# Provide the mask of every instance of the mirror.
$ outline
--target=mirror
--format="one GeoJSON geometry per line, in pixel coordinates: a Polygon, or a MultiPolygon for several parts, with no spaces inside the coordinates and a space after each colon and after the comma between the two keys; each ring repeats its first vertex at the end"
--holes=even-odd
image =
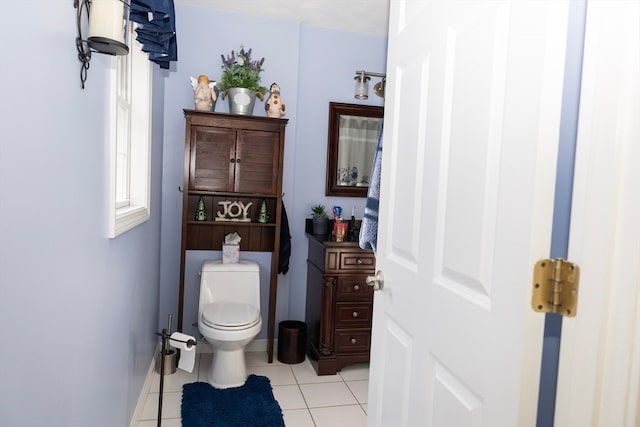
{"type": "Polygon", "coordinates": [[[325,194],[328,196],[367,197],[369,178],[372,167],[383,119],[384,108],[379,106],[362,105],[330,102],[329,107],[328,146],[327,157],[326,190],[325,194]]]}

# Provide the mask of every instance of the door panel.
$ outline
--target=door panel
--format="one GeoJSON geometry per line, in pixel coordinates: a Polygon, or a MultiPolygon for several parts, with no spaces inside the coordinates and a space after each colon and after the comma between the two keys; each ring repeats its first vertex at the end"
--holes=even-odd
{"type": "Polygon", "coordinates": [[[368,417],[369,426],[534,426],[544,316],[534,315],[530,308],[530,275],[536,259],[549,254],[567,19],[567,1],[430,1],[391,1],[377,269],[384,271],[385,287],[375,294],[368,417]]]}

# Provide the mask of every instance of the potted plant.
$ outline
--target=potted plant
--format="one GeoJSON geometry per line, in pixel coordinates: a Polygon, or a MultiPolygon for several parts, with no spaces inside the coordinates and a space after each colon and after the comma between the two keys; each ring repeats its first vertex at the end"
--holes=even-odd
{"type": "Polygon", "coordinates": [[[229,110],[231,114],[237,114],[252,115],[256,97],[263,101],[267,88],[260,85],[260,74],[263,70],[262,66],[264,62],[264,58],[256,61],[251,59],[252,49],[245,50],[241,44],[239,52],[231,51],[230,55],[226,57],[221,54],[222,62],[222,73],[221,78],[217,85],[222,92],[222,99],[228,96],[229,100],[229,110]]]}
{"type": "Polygon", "coordinates": [[[327,234],[329,222],[328,216],[325,210],[325,205],[319,204],[311,207],[313,222],[312,220],[313,228],[313,234],[318,235],[323,235],[327,234]]]}

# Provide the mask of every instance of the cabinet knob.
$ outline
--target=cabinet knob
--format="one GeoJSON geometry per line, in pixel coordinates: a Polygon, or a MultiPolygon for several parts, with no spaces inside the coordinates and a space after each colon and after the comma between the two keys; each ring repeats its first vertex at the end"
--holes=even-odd
{"type": "Polygon", "coordinates": [[[358,317],[358,313],[359,312],[355,311],[352,313],[352,317],[356,318],[358,317]]]}
{"type": "Polygon", "coordinates": [[[361,259],[359,258],[357,258],[356,261],[357,264],[361,265],[363,263],[361,259]]]}
{"type": "Polygon", "coordinates": [[[241,159],[237,158],[236,161],[236,163],[240,163],[241,161],[241,159]]]}
{"type": "Polygon", "coordinates": [[[355,338],[351,338],[350,341],[351,344],[356,344],[357,340],[355,338]]]}
{"type": "Polygon", "coordinates": [[[360,288],[358,284],[354,284],[353,287],[354,290],[357,291],[360,289],[360,288]]]}
{"type": "Polygon", "coordinates": [[[236,161],[236,159],[235,158],[231,158],[230,161],[230,163],[235,163],[236,161]]]}

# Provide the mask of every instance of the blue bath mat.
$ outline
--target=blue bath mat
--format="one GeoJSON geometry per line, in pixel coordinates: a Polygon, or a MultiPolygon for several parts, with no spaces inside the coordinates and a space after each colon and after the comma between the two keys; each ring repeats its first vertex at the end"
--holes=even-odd
{"type": "Polygon", "coordinates": [[[268,378],[263,376],[249,375],[245,384],[239,387],[224,389],[217,389],[205,382],[190,383],[183,386],[181,413],[183,427],[285,427],[282,411],[273,395],[271,386],[268,378]]]}

